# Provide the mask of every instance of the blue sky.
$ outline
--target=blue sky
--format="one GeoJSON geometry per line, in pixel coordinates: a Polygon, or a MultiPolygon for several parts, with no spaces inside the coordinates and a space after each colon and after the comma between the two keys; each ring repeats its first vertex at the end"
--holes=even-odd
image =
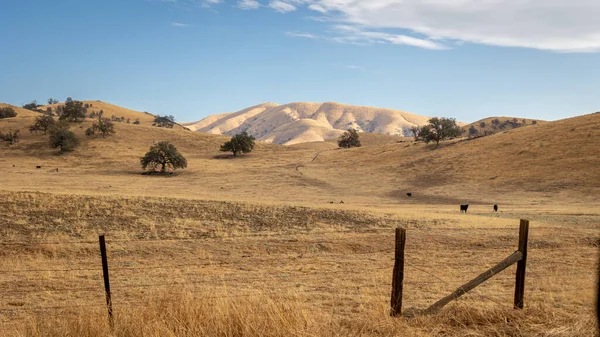
{"type": "Polygon", "coordinates": [[[233,111],[264,102],[327,101],[392,108],[429,116],[448,116],[463,121],[471,121],[490,116],[503,115],[553,120],[600,110],[600,24],[596,14],[600,13],[600,2],[589,0],[474,1],[469,0],[104,0],[3,0],[0,9],[0,101],[20,105],[36,100],[43,103],[48,97],[100,100],[142,111],[175,115],[178,121],[197,120],[211,114],[233,111]]]}

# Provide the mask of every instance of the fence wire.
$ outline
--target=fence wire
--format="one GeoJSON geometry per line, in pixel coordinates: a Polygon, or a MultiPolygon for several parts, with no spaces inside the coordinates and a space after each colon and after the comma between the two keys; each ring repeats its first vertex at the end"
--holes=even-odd
{"type": "MultiPolygon", "coordinates": [[[[133,290],[143,288],[161,288],[188,287],[200,285],[215,285],[215,281],[222,283],[285,280],[304,282],[329,283],[333,275],[354,275],[346,270],[330,270],[296,273],[289,271],[278,271],[279,274],[265,275],[244,275],[252,273],[239,270],[226,275],[205,276],[200,279],[177,282],[154,282],[131,284],[124,282],[113,275],[112,292],[118,294],[124,290],[133,290]]],[[[362,275],[385,270],[392,271],[394,247],[361,251],[347,253],[313,253],[301,252],[289,253],[285,256],[273,256],[265,255],[229,257],[244,262],[258,258],[261,262],[288,261],[299,258],[289,255],[300,254],[302,259],[318,259],[320,263],[329,258],[345,258],[353,256],[377,256],[379,261],[381,254],[392,253],[384,266],[361,268],[355,275],[362,275]]],[[[107,244],[125,245],[162,243],[167,242],[204,242],[208,239],[224,240],[243,237],[280,238],[279,233],[240,233],[240,235],[230,235],[220,238],[208,234],[200,238],[130,239],[107,240],[107,244]]],[[[127,266],[120,264],[110,267],[111,272],[159,270],[169,271],[210,266],[237,266],[238,264],[230,261],[214,259],[203,262],[151,265],[127,266]]],[[[460,237],[461,245],[481,238],[482,233],[477,232],[479,228],[458,228],[447,228],[411,229],[411,233],[416,233],[425,238],[450,239],[455,240],[460,237]]],[[[453,290],[468,281],[448,280],[431,271],[439,266],[433,265],[427,267],[413,263],[406,259],[407,271],[412,269],[427,276],[428,280],[413,280],[409,278],[402,283],[426,289],[433,284],[441,284],[453,290]]],[[[555,283],[555,278],[566,278],[577,276],[597,277],[596,269],[585,272],[578,270],[561,270],[561,272],[537,272],[535,266],[538,260],[531,257],[534,250],[545,250],[539,247],[531,248],[526,279],[542,280],[547,279],[555,283]]],[[[488,247],[484,246],[494,240],[473,246],[435,248],[430,245],[414,244],[406,247],[424,252],[478,252],[491,250],[511,252],[516,248],[517,244],[488,247]]],[[[27,295],[41,293],[97,293],[103,296],[104,290],[100,283],[94,287],[79,286],[75,287],[50,287],[39,289],[12,289],[8,295],[27,295]]],[[[13,275],[72,272],[77,273],[86,273],[93,272],[102,275],[102,266],[83,268],[43,268],[0,270],[0,274],[13,275]]],[[[26,311],[30,312],[69,309],[85,307],[102,307],[106,304],[100,301],[96,304],[81,304],[50,306],[18,306],[14,308],[0,308],[0,312],[26,311]]],[[[98,241],[74,241],[48,242],[37,241],[31,242],[0,242],[0,246],[71,245],[97,245],[98,241]]],[[[590,288],[562,288],[556,291],[543,290],[538,284],[526,285],[530,292],[557,295],[593,290],[590,288]]],[[[386,228],[373,231],[358,232],[350,230],[345,231],[288,233],[285,236],[308,235],[322,235],[334,233],[348,233],[380,235],[390,233],[391,229],[386,228]]],[[[544,256],[540,263],[549,263],[557,266],[584,267],[594,267],[597,263],[592,261],[592,265],[580,261],[568,262],[544,256]]],[[[277,292],[271,293],[280,297],[282,289],[293,290],[294,293],[317,293],[316,285],[303,285],[309,289],[298,289],[298,284],[291,284],[286,288],[280,285],[277,292]]],[[[507,306],[497,299],[480,293],[477,287],[473,292],[465,294],[488,300],[502,306],[507,306]]],[[[245,294],[230,294],[222,296],[203,296],[204,299],[212,299],[263,295],[268,292],[245,294]]],[[[489,281],[495,282],[505,282],[514,281],[514,275],[500,274],[489,281]]],[[[516,231],[516,228],[481,228],[481,232],[492,231],[516,231]]],[[[113,305],[132,305],[146,302],[142,301],[117,302],[113,305]]],[[[315,240],[304,244],[313,244],[331,243],[332,241],[315,240]]],[[[336,295],[330,288],[323,294],[336,295]]],[[[564,248],[552,247],[547,250],[560,251],[564,248]]],[[[514,239],[519,236],[515,234],[506,238],[514,239]]],[[[383,290],[390,284],[381,284],[383,290]]],[[[145,272],[141,277],[149,277],[145,272]]],[[[509,290],[501,295],[509,295],[509,290]]],[[[339,238],[340,244],[345,241],[339,238]]]]}

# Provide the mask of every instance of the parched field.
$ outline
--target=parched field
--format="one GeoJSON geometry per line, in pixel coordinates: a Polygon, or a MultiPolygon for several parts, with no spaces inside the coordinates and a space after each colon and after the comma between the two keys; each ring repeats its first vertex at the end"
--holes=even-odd
{"type": "Polygon", "coordinates": [[[593,307],[598,264],[600,215],[596,210],[571,207],[545,209],[507,205],[495,214],[489,208],[476,207],[468,214],[460,214],[454,206],[400,205],[394,211],[377,209],[348,210],[340,204],[310,207],[153,197],[95,196],[3,191],[0,195],[2,221],[0,249],[0,329],[4,336],[263,336],[346,336],[350,335],[451,336],[598,336],[593,307]],[[432,316],[389,318],[389,308],[395,227],[407,228],[404,310],[407,314],[423,309],[512,253],[517,247],[518,227],[521,217],[531,221],[524,311],[512,309],[515,269],[514,265],[432,316]],[[97,235],[106,235],[114,311],[115,333],[109,332],[97,235]]]}
{"type": "Polygon", "coordinates": [[[439,148],[403,138],[361,133],[362,148],[340,150],[331,142],[299,144],[287,147],[259,142],[251,154],[232,159],[218,151],[227,137],[197,133],[182,128],[166,129],[149,126],[152,116],[114,107],[114,112],[141,119],[142,125],[117,123],[115,135],[90,139],[83,134],[91,119],[70,127],[82,140],[75,152],[60,155],[48,147],[47,135],[26,132],[36,113],[18,110],[19,116],[0,120],[0,131],[21,130],[21,141],[16,144],[0,143],[0,331],[2,336],[94,337],[98,336],[420,336],[599,336],[594,311],[600,242],[600,113],[528,126],[473,140],[460,139],[441,143],[439,148]],[[426,317],[419,312],[516,251],[520,218],[530,220],[524,311],[513,309],[515,265],[445,307],[440,313],[426,317]],[[188,160],[188,168],[166,177],[142,176],[139,159],[155,141],[171,141],[188,160]],[[403,308],[407,317],[389,317],[395,230],[398,226],[407,230],[403,308]],[[99,234],[106,236],[114,315],[114,332],[108,323],[98,239],[99,234]],[[459,204],[470,204],[468,214],[459,213],[459,204]],[[492,212],[493,204],[500,204],[499,213],[492,212]]]}

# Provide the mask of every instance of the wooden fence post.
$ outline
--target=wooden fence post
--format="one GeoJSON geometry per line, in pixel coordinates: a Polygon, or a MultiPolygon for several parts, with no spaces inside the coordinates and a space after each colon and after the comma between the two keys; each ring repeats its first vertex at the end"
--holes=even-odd
{"type": "Polygon", "coordinates": [[[114,327],[113,312],[111,296],[110,287],[107,256],[106,250],[105,239],[104,235],[99,236],[99,241],[102,260],[103,274],[105,291],[106,297],[106,301],[108,312],[109,323],[112,329],[114,327]]]}
{"type": "Polygon", "coordinates": [[[403,284],[404,272],[404,255],[406,236],[406,230],[402,228],[397,228],[395,234],[395,260],[393,272],[391,303],[391,316],[396,316],[401,315],[402,305],[403,284]]]}
{"type": "Polygon", "coordinates": [[[516,278],[515,290],[514,303],[514,307],[519,309],[523,309],[524,305],[524,298],[525,282],[526,268],[527,250],[528,238],[529,220],[521,219],[520,221],[519,240],[518,249],[522,254],[522,259],[517,263],[516,278]]]}

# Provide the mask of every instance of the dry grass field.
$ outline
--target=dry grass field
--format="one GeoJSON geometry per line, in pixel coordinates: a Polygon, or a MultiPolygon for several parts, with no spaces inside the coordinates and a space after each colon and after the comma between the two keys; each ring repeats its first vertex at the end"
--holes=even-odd
{"type": "Polygon", "coordinates": [[[0,143],[0,248],[0,330],[3,336],[441,336],[599,336],[594,311],[600,226],[600,141],[600,113],[520,128],[480,139],[449,141],[437,148],[403,139],[363,134],[363,148],[338,150],[332,142],[299,144],[288,147],[259,143],[252,154],[232,159],[217,151],[227,137],[140,125],[117,124],[117,135],[85,140],[84,131],[91,120],[72,128],[84,141],[72,154],[58,155],[47,147],[47,136],[25,133],[33,115],[0,120],[0,130],[22,129],[23,141],[14,145],[0,143]],[[521,218],[531,220],[524,311],[512,309],[515,271],[514,265],[433,315],[391,318],[389,312],[395,227],[407,228],[404,310],[408,315],[426,307],[517,250],[518,226],[521,218]],[[188,158],[188,168],[168,177],[140,176],[139,159],[154,141],[169,140],[188,158]],[[114,331],[108,324],[97,235],[106,235],[114,310],[114,331]],[[470,203],[469,214],[459,214],[460,203],[470,203]],[[493,203],[501,205],[498,213],[491,212],[493,203]]]}

